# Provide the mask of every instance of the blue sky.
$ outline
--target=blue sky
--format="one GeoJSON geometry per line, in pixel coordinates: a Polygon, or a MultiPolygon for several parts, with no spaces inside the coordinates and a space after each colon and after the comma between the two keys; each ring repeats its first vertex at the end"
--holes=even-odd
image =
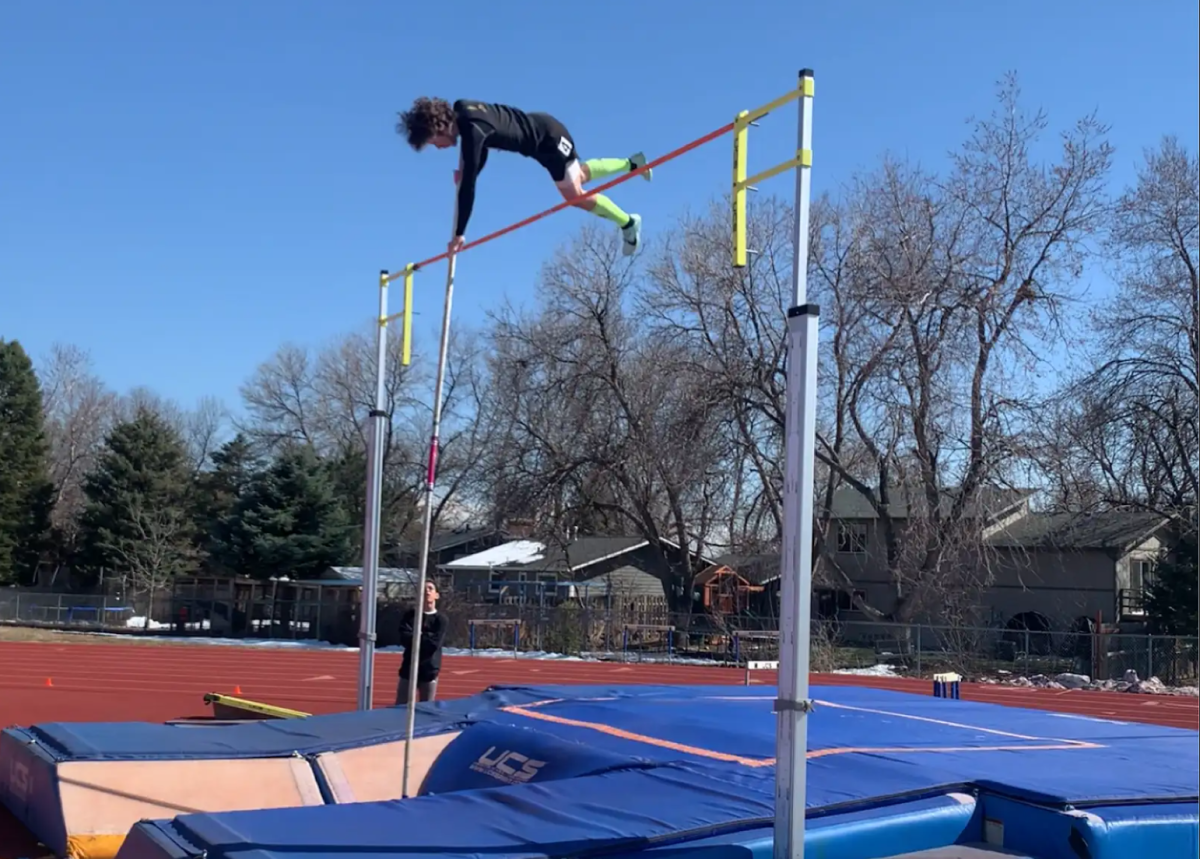
{"type": "MultiPolygon", "coordinates": [[[[1169,132],[1198,147],[1197,12],[1195,0],[1160,0],[1140,16],[1126,3],[789,2],[785,0],[580,4],[542,2],[421,4],[379,0],[215,0],[204,2],[1,0],[0,5],[0,337],[21,340],[36,358],[58,340],[88,349],[99,374],[119,392],[142,384],[187,406],[211,394],[238,408],[238,386],[285,341],[318,346],[365,325],[375,308],[377,271],[442,251],[452,224],[454,152],[412,153],[394,132],[395,113],[420,93],[498,101],[555,113],[569,126],[584,157],[665,152],[788,90],[801,66],[816,69],[814,194],[833,189],[889,151],[936,168],[968,132],[967,118],[991,110],[995,83],[1008,69],[1019,72],[1027,106],[1045,108],[1057,128],[1096,108],[1113,127],[1118,184],[1131,180],[1142,149],[1169,132]]],[[[504,298],[528,299],[542,262],[587,216],[569,210],[461,257],[456,317],[475,324],[504,298]]],[[[626,183],[612,196],[645,218],[645,233],[726,190],[731,147],[727,136],[661,169],[652,184],[626,183]]],[[[536,163],[501,153],[488,161],[468,239],[557,203],[557,194],[536,163]]],[[[795,142],[792,110],[753,131],[750,170],[784,159],[795,142]]],[[[433,346],[443,274],[439,267],[419,282],[417,328],[433,346]]]]}

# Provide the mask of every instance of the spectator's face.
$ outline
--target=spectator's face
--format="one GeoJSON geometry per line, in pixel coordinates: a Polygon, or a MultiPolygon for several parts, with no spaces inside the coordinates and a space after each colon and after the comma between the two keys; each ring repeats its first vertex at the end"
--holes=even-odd
{"type": "Polygon", "coordinates": [[[436,607],[436,603],[439,597],[439,594],[436,585],[432,582],[427,582],[425,590],[425,599],[424,603],[425,611],[433,611],[436,607]]]}

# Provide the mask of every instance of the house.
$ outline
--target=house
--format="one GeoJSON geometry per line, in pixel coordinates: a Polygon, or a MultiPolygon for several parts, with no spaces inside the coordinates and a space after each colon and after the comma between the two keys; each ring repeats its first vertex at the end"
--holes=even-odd
{"type": "Polygon", "coordinates": [[[988,604],[1002,617],[1009,628],[1040,630],[1084,627],[1099,616],[1103,622],[1134,623],[1145,621],[1143,598],[1163,543],[1168,518],[1148,511],[1116,510],[1087,513],[1030,513],[990,534],[986,540],[997,556],[994,579],[988,590],[988,604]]]}
{"type": "MultiPolygon", "coordinates": [[[[883,515],[854,487],[842,485],[835,491],[829,510],[830,527],[823,560],[837,570],[825,576],[821,586],[814,588],[814,617],[844,616],[849,610],[852,619],[865,620],[852,610],[856,599],[887,616],[899,605],[898,586],[887,564],[888,528],[901,547],[914,519],[928,521],[928,507],[924,494],[916,488],[897,486],[890,489],[888,503],[883,515]]],[[[963,511],[962,521],[982,537],[1015,522],[1029,513],[1033,490],[983,486],[963,511]]],[[[942,490],[938,513],[948,517],[956,500],[953,490],[942,490]]]]}
{"type": "Polygon", "coordinates": [[[532,539],[512,540],[481,552],[456,559],[438,568],[452,583],[454,589],[479,599],[494,601],[511,600],[556,601],[567,598],[647,601],[667,600],[667,584],[682,569],[687,569],[689,561],[677,544],[661,538],[661,549],[656,549],[643,537],[584,536],[571,538],[558,545],[532,539]]]}
{"type": "MultiPolygon", "coordinates": [[[[1047,631],[1079,630],[1100,622],[1137,623],[1145,618],[1142,596],[1163,540],[1166,518],[1134,509],[1085,513],[1039,512],[1031,509],[1032,490],[985,488],[965,511],[964,520],[977,534],[982,551],[956,563],[989,565],[974,607],[984,623],[1016,630],[1047,631]]],[[[899,586],[887,568],[885,523],[871,504],[856,490],[844,485],[834,495],[823,562],[837,568],[813,584],[812,618],[837,619],[845,625],[864,626],[878,618],[855,608],[865,603],[886,617],[897,608],[899,586]]],[[[768,609],[778,613],[778,553],[743,559],[732,557],[719,559],[739,580],[764,589],[758,608],[749,611],[760,616],[768,609]]],[[[925,518],[925,501],[897,490],[886,511],[895,537],[902,546],[912,518],[925,518]]],[[[916,619],[931,624],[950,621],[932,608],[916,619]]],[[[952,492],[943,493],[943,513],[955,501],[952,492]]]]}

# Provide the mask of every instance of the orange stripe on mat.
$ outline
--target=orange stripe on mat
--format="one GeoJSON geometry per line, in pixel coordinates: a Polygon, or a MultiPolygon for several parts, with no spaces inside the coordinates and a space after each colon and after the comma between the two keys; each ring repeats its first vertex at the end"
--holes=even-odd
{"type": "MultiPolygon", "coordinates": [[[[751,767],[762,767],[774,765],[775,758],[764,759],[744,757],[688,745],[632,732],[601,723],[583,721],[541,713],[521,706],[509,706],[501,708],[504,712],[511,713],[558,724],[589,729],[624,739],[713,759],[736,763],[751,767]]],[[[529,706],[539,706],[546,702],[539,702],[529,706]]]]}
{"type": "MultiPolygon", "coordinates": [[[[821,701],[816,701],[823,706],[907,719],[1030,741],[1033,745],[957,746],[935,747],[837,747],[807,751],[806,758],[811,759],[841,754],[934,754],[975,752],[1102,749],[1103,745],[1083,741],[1038,737],[926,717],[821,701]]],[[[776,765],[776,758],[750,758],[679,743],[629,731],[605,724],[551,715],[531,709],[557,703],[563,699],[547,699],[526,705],[501,707],[502,711],[558,724],[588,729],[623,739],[756,768],[776,765]]]]}

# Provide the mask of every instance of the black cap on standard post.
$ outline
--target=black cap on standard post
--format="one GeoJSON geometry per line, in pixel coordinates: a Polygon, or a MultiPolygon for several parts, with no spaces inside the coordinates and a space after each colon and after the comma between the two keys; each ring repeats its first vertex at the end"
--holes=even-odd
{"type": "Polygon", "coordinates": [[[381,277],[385,277],[388,276],[389,272],[387,269],[381,269],[380,272],[381,277]]]}
{"type": "Polygon", "coordinates": [[[810,77],[815,77],[813,70],[808,68],[804,68],[799,71],[798,76],[799,78],[810,77]]]}

